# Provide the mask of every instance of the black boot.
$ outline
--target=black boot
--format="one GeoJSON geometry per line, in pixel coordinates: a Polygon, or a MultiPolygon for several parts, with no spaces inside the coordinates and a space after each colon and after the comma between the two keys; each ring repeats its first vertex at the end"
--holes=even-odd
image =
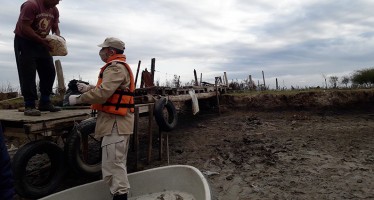
{"type": "Polygon", "coordinates": [[[53,105],[51,102],[41,102],[40,100],[39,105],[39,111],[45,111],[56,112],[61,111],[61,108],[53,105]]]}
{"type": "Polygon", "coordinates": [[[128,198],[127,197],[127,193],[123,194],[121,194],[115,195],[113,196],[113,200],[127,200],[128,198]]]}

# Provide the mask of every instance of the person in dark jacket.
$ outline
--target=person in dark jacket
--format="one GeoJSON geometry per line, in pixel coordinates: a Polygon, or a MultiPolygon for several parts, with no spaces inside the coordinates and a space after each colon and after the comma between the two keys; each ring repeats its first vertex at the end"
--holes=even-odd
{"type": "Polygon", "coordinates": [[[14,197],[15,192],[13,183],[13,179],[11,167],[11,162],[7,149],[5,145],[5,141],[1,125],[1,122],[0,125],[0,199],[3,200],[12,200],[14,197]]]}

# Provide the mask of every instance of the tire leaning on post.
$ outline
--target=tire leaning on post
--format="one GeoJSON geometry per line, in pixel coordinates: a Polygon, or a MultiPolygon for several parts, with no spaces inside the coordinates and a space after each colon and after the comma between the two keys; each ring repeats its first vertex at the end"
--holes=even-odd
{"type": "Polygon", "coordinates": [[[12,167],[14,175],[16,193],[23,197],[30,198],[41,198],[54,192],[60,184],[66,172],[66,167],[64,164],[64,157],[63,150],[56,144],[50,141],[44,140],[37,140],[26,144],[19,149],[13,158],[12,167]],[[32,163],[28,163],[34,156],[38,157],[32,163]],[[47,163],[42,161],[49,161],[47,163]],[[43,157],[44,154],[48,155],[43,157]],[[44,159],[48,157],[48,160],[44,159]]]}
{"type": "Polygon", "coordinates": [[[166,131],[168,132],[172,130],[176,127],[178,119],[176,109],[173,103],[166,98],[162,97],[163,98],[158,99],[155,103],[154,113],[155,119],[159,127],[162,131],[166,131]]]}
{"type": "Polygon", "coordinates": [[[93,117],[82,121],[75,127],[73,128],[72,132],[67,140],[67,145],[66,143],[65,149],[67,160],[69,164],[73,171],[80,175],[89,176],[97,176],[101,174],[101,142],[93,138],[95,130],[96,122],[96,118],[93,117]],[[88,146],[88,154],[92,156],[98,156],[89,162],[83,158],[82,151],[82,144],[88,146]],[[91,142],[87,139],[92,138],[94,141],[91,142]],[[89,144],[83,144],[83,141],[87,142],[89,144]],[[84,138],[87,140],[82,140],[82,138],[84,138]]]}

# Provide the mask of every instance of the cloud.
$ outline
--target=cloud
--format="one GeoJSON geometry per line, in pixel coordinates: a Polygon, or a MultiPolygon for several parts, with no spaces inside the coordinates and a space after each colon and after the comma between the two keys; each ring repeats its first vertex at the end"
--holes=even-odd
{"type": "MultiPolygon", "coordinates": [[[[336,1],[308,0],[303,1],[293,0],[283,0],[279,1],[267,0],[243,1],[235,0],[219,1],[207,0],[197,3],[185,0],[178,1],[166,0],[126,1],[112,0],[104,1],[61,1],[58,6],[61,14],[60,25],[62,34],[67,40],[69,52],[68,56],[55,58],[62,61],[65,76],[67,80],[79,77],[95,83],[98,71],[102,64],[98,56],[98,45],[108,36],[119,37],[125,41],[127,59],[135,74],[138,61],[142,61],[141,69],[150,68],[150,58],[156,58],[156,78],[162,82],[167,79],[172,79],[174,74],[179,75],[184,83],[192,81],[194,69],[203,74],[204,81],[214,81],[214,76],[222,76],[226,71],[230,79],[246,79],[250,74],[256,79],[262,79],[262,70],[270,80],[280,77],[288,87],[292,85],[308,86],[320,84],[321,74],[348,74],[352,71],[373,66],[374,32],[372,10],[374,2],[366,0],[351,1],[345,0],[336,1]]],[[[19,7],[23,1],[15,0],[3,5],[0,9],[0,65],[9,75],[0,75],[1,80],[18,84],[18,79],[13,54],[13,30],[18,17],[19,7]]]]}

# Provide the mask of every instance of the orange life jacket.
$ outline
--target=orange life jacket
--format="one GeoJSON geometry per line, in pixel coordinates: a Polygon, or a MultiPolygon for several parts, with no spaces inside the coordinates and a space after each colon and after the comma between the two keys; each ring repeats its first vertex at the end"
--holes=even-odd
{"type": "Polygon", "coordinates": [[[134,110],[134,95],[135,87],[133,74],[130,67],[126,62],[125,56],[121,54],[117,54],[110,57],[107,62],[101,69],[96,87],[99,87],[102,82],[103,78],[103,73],[108,66],[114,62],[118,62],[122,64],[126,68],[129,73],[130,77],[130,83],[129,88],[124,89],[118,88],[108,100],[103,104],[91,104],[91,108],[95,110],[99,110],[108,113],[124,116],[127,114],[128,108],[133,114],[134,110]]]}

